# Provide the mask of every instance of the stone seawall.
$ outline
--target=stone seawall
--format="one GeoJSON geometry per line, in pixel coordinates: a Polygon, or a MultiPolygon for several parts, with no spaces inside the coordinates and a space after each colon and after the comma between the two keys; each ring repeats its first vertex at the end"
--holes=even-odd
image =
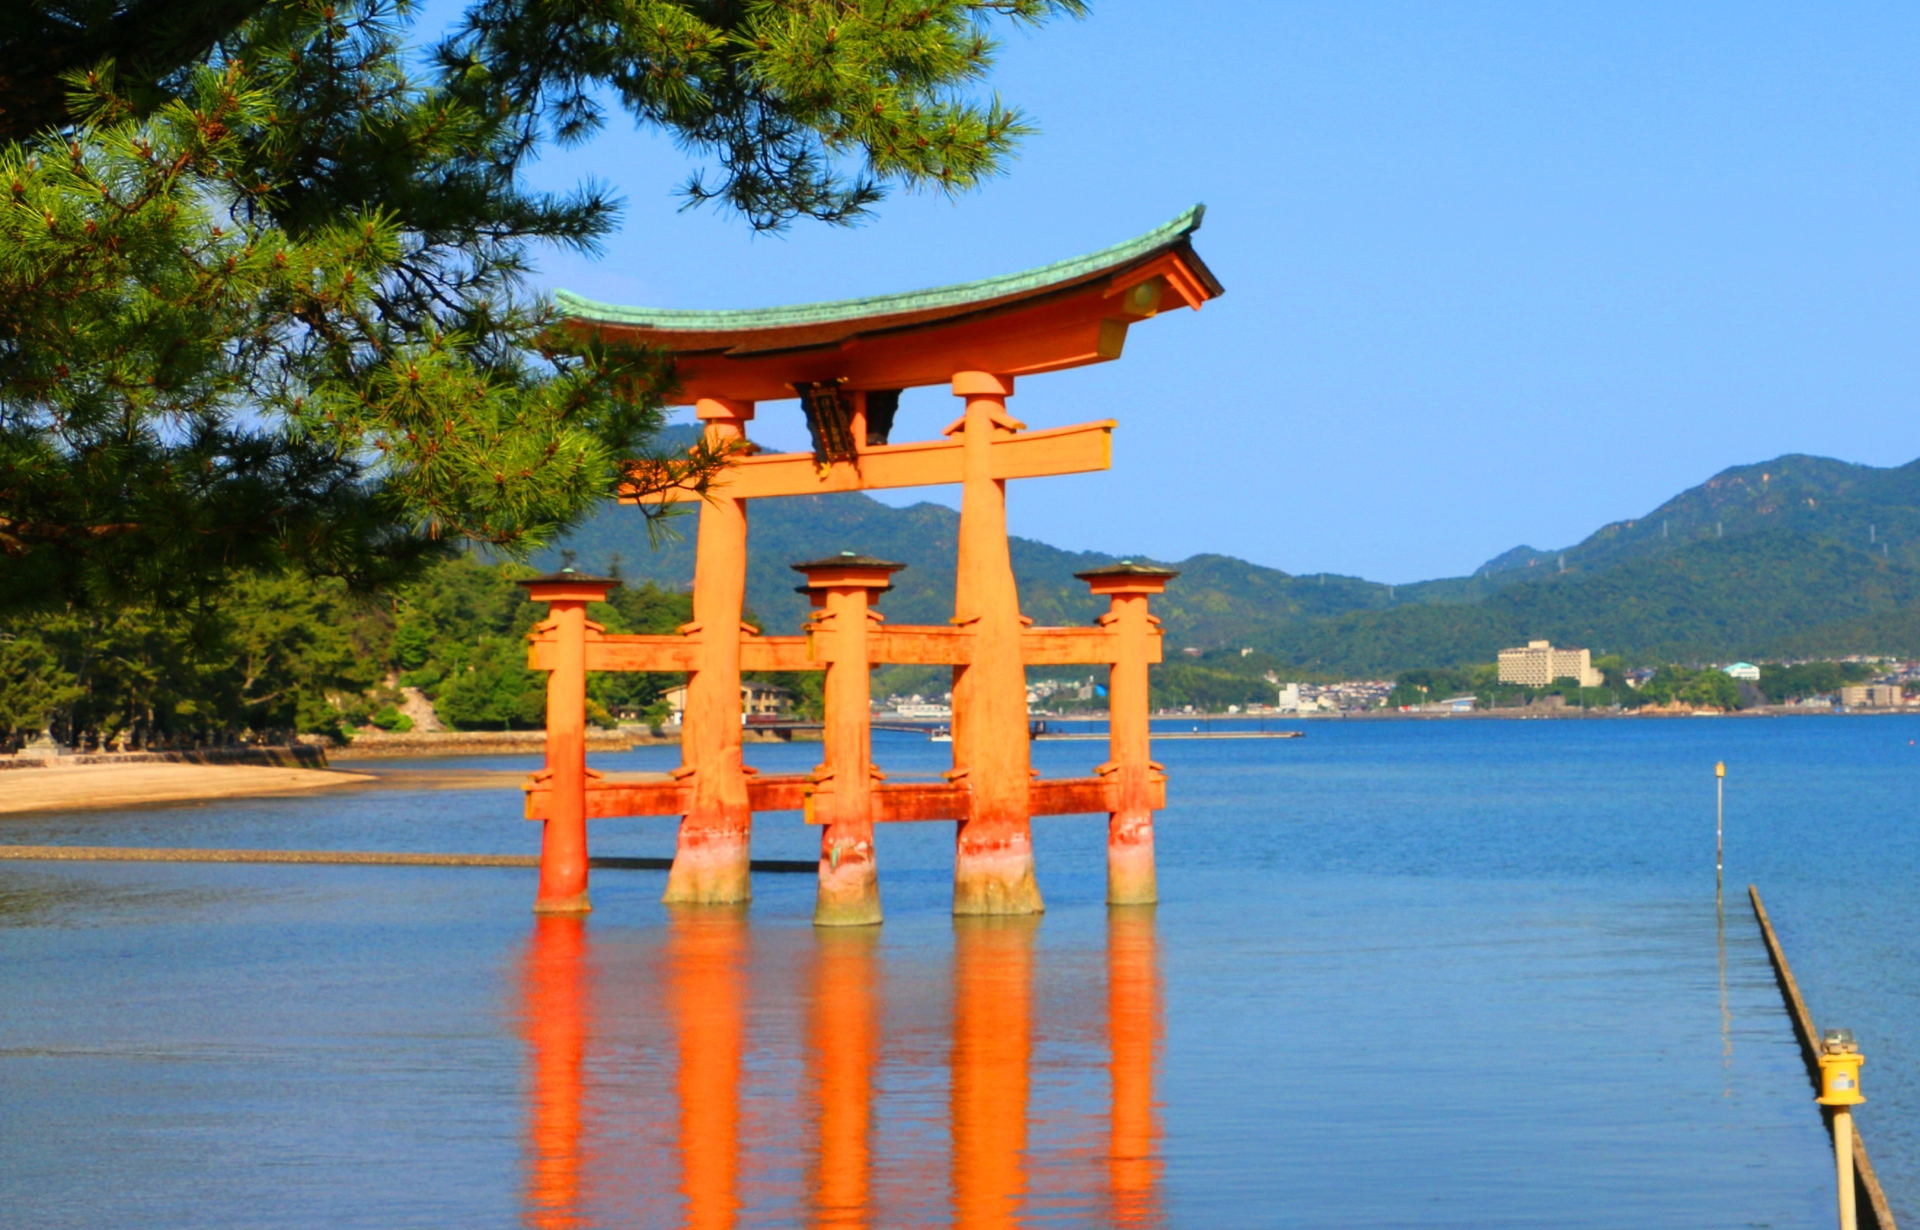
{"type": "MultiPolygon", "coordinates": [[[[496,755],[540,755],[545,749],[545,731],[522,731],[358,732],[348,746],[331,750],[331,757],[337,760],[396,757],[496,755]]],[[[586,738],[588,751],[625,751],[637,746],[678,743],[677,737],[657,737],[643,729],[588,729],[586,738]]]]}
{"type": "Polygon", "coordinates": [[[249,765],[284,768],[325,769],[329,761],[325,748],[317,744],[297,744],[292,746],[219,748],[163,751],[74,753],[42,758],[22,755],[0,756],[0,770],[18,770],[93,765],[185,764],[198,765],[249,765]]]}

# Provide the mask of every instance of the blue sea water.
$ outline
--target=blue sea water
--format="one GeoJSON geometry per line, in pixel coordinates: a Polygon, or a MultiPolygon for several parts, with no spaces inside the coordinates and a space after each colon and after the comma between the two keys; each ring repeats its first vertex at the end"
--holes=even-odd
{"type": "MultiPolygon", "coordinates": [[[[1103,907],[1103,817],[1035,821],[1046,916],[1032,923],[958,925],[949,916],[951,825],[891,825],[879,840],[886,925],[872,932],[816,932],[808,876],[760,875],[751,910],[674,913],[659,905],[660,872],[596,872],[593,916],[581,927],[535,925],[523,870],[136,864],[0,864],[0,1225],[65,1226],[958,1225],[1794,1227],[1832,1224],[1831,1156],[1743,889],[1758,883],[1818,1022],[1854,1028],[1868,1056],[1861,1126],[1898,1213],[1919,1216],[1914,803],[1920,718],[1312,722],[1303,740],[1158,741],[1173,786],[1158,832],[1163,904],[1148,911],[1103,907]],[[1726,909],[1715,911],[1713,761],[1728,763],[1726,909]]],[[[378,790],[128,811],[29,815],[0,821],[10,843],[505,851],[535,848],[514,791],[378,790]]],[[[596,821],[596,854],[669,854],[671,820],[596,821]]],[[[897,777],[937,773],[949,748],[882,732],[876,756],[897,777]]],[[[756,828],[757,856],[809,859],[816,836],[790,814],[756,828]]],[[[1102,744],[1040,741],[1035,763],[1048,776],[1085,773],[1102,744]]],[[[818,745],[751,745],[765,772],[811,768],[818,745]]],[[[594,758],[603,769],[670,768],[678,753],[659,747],[594,758]]]]}

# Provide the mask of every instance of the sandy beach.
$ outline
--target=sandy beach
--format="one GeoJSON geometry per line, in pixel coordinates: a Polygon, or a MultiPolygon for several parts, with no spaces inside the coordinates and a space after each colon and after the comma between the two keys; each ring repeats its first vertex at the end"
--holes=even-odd
{"type": "Polygon", "coordinates": [[[106,808],[298,793],[371,782],[376,779],[366,774],[329,770],[252,765],[167,763],[62,765],[40,769],[18,769],[0,773],[0,814],[85,808],[106,808]]]}
{"type": "MultiPolygon", "coordinates": [[[[525,770],[387,768],[376,764],[354,771],[258,765],[162,763],[67,765],[0,772],[0,814],[97,808],[116,808],[299,793],[348,786],[387,790],[507,790],[518,794],[529,776],[525,770]]],[[[606,774],[611,782],[665,781],[666,774],[643,772],[606,774]]]]}

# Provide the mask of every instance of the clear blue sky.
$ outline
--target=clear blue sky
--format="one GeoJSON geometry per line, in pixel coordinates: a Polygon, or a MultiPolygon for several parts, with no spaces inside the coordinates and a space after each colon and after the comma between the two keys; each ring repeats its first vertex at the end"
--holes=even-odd
{"type": "MultiPolygon", "coordinates": [[[[1210,206],[1197,246],[1229,289],[1217,303],[1136,325],[1120,362],[1022,381],[1014,412],[1035,427],[1109,416],[1121,421],[1111,474],[1018,483],[1009,501],[1014,532],[1062,546],[1175,558],[1212,550],[1301,573],[1328,570],[1395,582],[1462,573],[1515,544],[1560,547],[1730,466],[1798,451],[1887,466],[1920,457],[1920,242],[1919,5],[1907,4],[1169,3],[1095,0],[1089,20],[1009,35],[995,83],[1041,125],[1006,178],[962,200],[897,197],[859,230],[799,225],[785,238],[758,237],[724,214],[676,212],[683,154],[618,117],[589,147],[551,153],[537,174],[555,187],[596,174],[627,199],[623,230],[600,260],[545,257],[540,281],[601,299],[656,306],[737,308],[908,289],[1015,270],[1106,245],[1160,223],[1196,200],[1210,206]]],[[[901,435],[928,435],[954,412],[950,394],[925,389],[906,398],[901,435]]],[[[796,402],[762,406],[759,436],[771,445],[803,445],[796,402]]],[[[937,490],[891,494],[892,502],[956,496],[937,490]]]]}

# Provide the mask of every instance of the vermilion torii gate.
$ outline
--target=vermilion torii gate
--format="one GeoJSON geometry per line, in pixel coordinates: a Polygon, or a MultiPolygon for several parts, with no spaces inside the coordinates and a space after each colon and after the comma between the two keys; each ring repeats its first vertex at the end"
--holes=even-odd
{"type": "Polygon", "coordinates": [[[1151,813],[1164,804],[1164,775],[1148,754],[1147,666],[1160,658],[1159,632],[1146,603],[1175,573],[1129,563],[1080,575],[1111,607],[1095,628],[1035,628],[1020,613],[1006,536],[1005,481],[1109,468],[1111,420],[1032,432],[1006,412],[1015,378],[1118,358],[1129,326],[1173,306],[1198,308],[1223,290],[1190,246],[1203,214],[1199,206],[1157,230],[1105,250],[1024,273],[908,294],[766,310],[706,312],[625,308],[559,295],[573,328],[664,349],[674,356],[681,404],[693,404],[709,445],[736,455],[705,496],[689,490],[644,498],[700,500],[692,621],[669,636],[609,636],[584,615],[613,583],[568,572],[528,582],[531,598],[550,603],[550,617],[531,634],[530,667],[549,671],[547,765],[528,785],[527,817],[546,821],[537,911],[587,911],[586,819],[630,815],[682,815],[666,902],[731,903],[750,899],[749,839],[753,811],[802,809],[823,831],[816,923],[865,924],[881,919],[871,829],[879,821],[957,820],[954,911],[958,914],[1030,914],[1043,908],[1033,869],[1030,816],[1109,813],[1109,902],[1155,901],[1151,813]],[[887,627],[871,604],[898,565],[849,554],[798,565],[815,606],[804,637],[766,637],[742,622],[750,499],[947,483],[962,484],[954,619],[948,627],[887,627]],[[668,781],[613,781],[584,766],[584,679],[593,670],[688,671],[681,766],[668,781]],[[953,666],[953,768],[942,783],[887,783],[871,763],[867,674],[873,663],[927,663],[953,666]],[[1090,778],[1036,780],[1030,766],[1025,666],[1104,663],[1110,667],[1110,757],[1090,778]],[[742,763],[741,671],[826,671],[825,763],[811,775],[759,775],[742,763]],[[889,438],[901,389],[947,383],[966,407],[940,440],[893,444],[889,438]],[[756,401],[801,397],[816,447],[812,453],[760,454],[745,442],[756,401]]]}

